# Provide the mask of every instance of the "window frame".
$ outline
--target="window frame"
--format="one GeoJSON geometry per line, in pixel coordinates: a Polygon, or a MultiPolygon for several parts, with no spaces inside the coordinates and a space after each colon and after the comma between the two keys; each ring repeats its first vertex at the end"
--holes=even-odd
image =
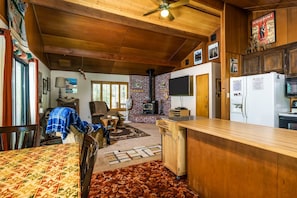
{"type": "Polygon", "coordinates": [[[29,102],[30,98],[30,91],[29,82],[30,78],[29,73],[29,64],[24,61],[15,55],[13,58],[12,83],[12,98],[13,124],[16,125],[23,125],[31,123],[30,118],[30,110],[29,112],[30,106],[29,102]],[[17,76],[17,74],[21,74],[21,79],[15,80],[20,76],[17,76]],[[21,94],[21,98],[17,98],[20,96],[21,94]],[[22,73],[17,73],[20,72],[22,73]],[[19,82],[18,84],[16,83],[19,82]]]}
{"type": "Polygon", "coordinates": [[[122,100],[121,93],[121,86],[126,86],[126,98],[122,99],[125,101],[127,100],[129,92],[129,83],[127,82],[108,81],[100,81],[92,80],[91,83],[91,101],[94,101],[93,90],[95,84],[98,85],[100,85],[100,95],[99,97],[101,101],[102,99],[103,90],[102,86],[105,85],[109,85],[109,92],[110,90],[109,97],[109,102],[104,100],[109,108],[115,110],[122,111],[126,110],[126,103],[121,104],[121,98],[122,100]],[[118,87],[117,95],[118,101],[116,101],[117,105],[117,107],[115,108],[111,108],[112,106],[112,93],[113,95],[112,89],[113,85],[117,85],[118,87]]]}

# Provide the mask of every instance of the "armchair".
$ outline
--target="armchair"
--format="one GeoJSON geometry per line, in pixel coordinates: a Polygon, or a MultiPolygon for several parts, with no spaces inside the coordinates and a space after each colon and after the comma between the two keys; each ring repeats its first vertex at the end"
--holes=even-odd
{"type": "Polygon", "coordinates": [[[101,123],[100,119],[102,118],[100,117],[115,116],[119,117],[119,121],[120,119],[120,115],[118,111],[114,110],[110,110],[107,105],[104,101],[92,101],[90,102],[89,103],[90,111],[92,119],[92,123],[94,124],[101,123]]]}

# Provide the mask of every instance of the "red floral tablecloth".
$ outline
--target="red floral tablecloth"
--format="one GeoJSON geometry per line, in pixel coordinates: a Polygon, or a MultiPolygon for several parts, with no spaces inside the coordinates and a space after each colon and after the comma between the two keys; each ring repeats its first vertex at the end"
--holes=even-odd
{"type": "Polygon", "coordinates": [[[80,153],[78,144],[58,144],[54,145],[46,146],[32,148],[0,152],[0,198],[7,197],[11,198],[18,197],[24,198],[41,197],[80,197],[80,174],[79,161],[80,153]]]}

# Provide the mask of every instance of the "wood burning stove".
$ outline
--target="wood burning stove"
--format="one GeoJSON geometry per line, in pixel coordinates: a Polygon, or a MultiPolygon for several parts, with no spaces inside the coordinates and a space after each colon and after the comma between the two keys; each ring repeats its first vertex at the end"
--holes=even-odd
{"type": "Polygon", "coordinates": [[[154,74],[154,70],[152,69],[148,69],[147,72],[149,76],[149,101],[145,103],[143,103],[143,114],[158,114],[158,101],[154,100],[155,96],[154,91],[155,93],[155,89],[154,74]]]}
{"type": "Polygon", "coordinates": [[[158,114],[158,102],[156,101],[151,101],[153,102],[143,103],[143,114],[158,114]]]}

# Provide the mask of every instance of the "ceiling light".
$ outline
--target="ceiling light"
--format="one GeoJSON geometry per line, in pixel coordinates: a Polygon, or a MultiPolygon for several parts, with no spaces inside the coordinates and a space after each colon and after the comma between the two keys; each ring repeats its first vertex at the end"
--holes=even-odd
{"type": "Polygon", "coordinates": [[[161,12],[161,16],[165,18],[166,17],[169,15],[169,11],[167,9],[163,9],[161,12]]]}

